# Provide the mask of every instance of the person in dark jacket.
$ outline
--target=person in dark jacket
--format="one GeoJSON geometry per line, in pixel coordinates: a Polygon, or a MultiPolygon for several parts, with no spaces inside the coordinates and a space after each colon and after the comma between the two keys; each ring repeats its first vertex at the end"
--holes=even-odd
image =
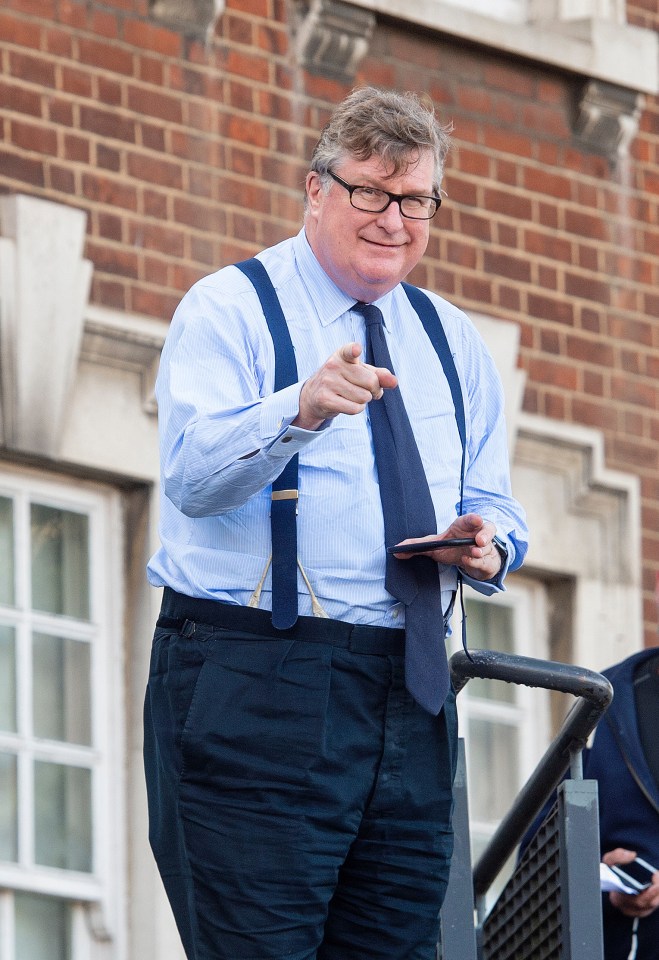
{"type": "MultiPolygon", "coordinates": [[[[653,647],[634,655],[602,673],[612,682],[614,697],[611,705],[598,725],[591,748],[584,756],[584,776],[598,781],[600,828],[600,843],[603,861],[610,865],[628,863],[638,856],[659,869],[659,647],[653,647]]],[[[650,887],[636,895],[613,891],[603,895],[604,960],[659,960],[659,872],[655,872],[650,887]]]]}

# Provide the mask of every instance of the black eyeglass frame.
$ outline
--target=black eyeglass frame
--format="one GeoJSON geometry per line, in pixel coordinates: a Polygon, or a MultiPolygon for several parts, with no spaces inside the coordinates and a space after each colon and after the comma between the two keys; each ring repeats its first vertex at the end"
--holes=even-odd
{"type": "Polygon", "coordinates": [[[378,187],[370,187],[364,184],[350,185],[328,168],[327,173],[338,183],[348,191],[351,205],[356,209],[362,212],[373,213],[382,213],[389,207],[392,202],[398,203],[401,216],[407,219],[418,220],[431,220],[440,208],[442,202],[441,197],[418,194],[396,194],[378,187]],[[367,209],[359,207],[353,202],[353,195],[354,191],[360,189],[371,189],[386,195],[388,199],[384,206],[380,210],[367,209]],[[406,214],[402,209],[402,202],[407,199],[419,199],[432,200],[436,205],[434,211],[430,216],[422,217],[416,217],[406,214]]]}

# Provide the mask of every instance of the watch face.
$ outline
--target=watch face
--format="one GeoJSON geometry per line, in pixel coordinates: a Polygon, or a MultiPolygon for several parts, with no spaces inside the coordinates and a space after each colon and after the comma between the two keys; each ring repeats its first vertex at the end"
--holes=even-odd
{"type": "Polygon", "coordinates": [[[495,536],[492,541],[495,547],[504,561],[508,558],[508,551],[506,546],[504,542],[499,538],[495,536]]]}

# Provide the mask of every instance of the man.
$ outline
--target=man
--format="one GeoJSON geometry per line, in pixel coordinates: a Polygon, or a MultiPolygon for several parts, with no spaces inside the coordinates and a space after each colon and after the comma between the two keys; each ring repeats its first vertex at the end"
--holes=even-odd
{"type": "Polygon", "coordinates": [[[232,265],[194,285],[177,309],[163,353],[157,389],[162,453],[161,547],[149,564],[150,582],[165,589],[154,644],[145,711],[145,750],[152,844],[188,957],[197,960],[370,960],[431,960],[452,852],[451,815],[456,733],[454,694],[449,690],[443,636],[461,571],[464,580],[486,595],[500,590],[506,570],[520,565],[527,547],[524,513],[511,495],[501,385],[490,356],[465,315],[430,293],[428,335],[412,291],[400,285],[427,249],[430,219],[437,210],[449,136],[418,97],[365,88],[355,91],[336,109],[316,148],[306,182],[304,227],[296,237],[258,255],[275,293],[232,265]],[[473,545],[425,551],[425,558],[387,554],[386,546],[438,537],[474,538],[473,545]],[[293,383],[277,380],[290,357],[280,342],[290,336],[295,367],[293,383]],[[430,340],[444,328],[449,358],[430,340]],[[285,331],[269,325],[281,307],[285,331]],[[294,466],[291,487],[277,478],[294,466]],[[294,508],[278,527],[286,503],[294,508]]]}
{"type": "Polygon", "coordinates": [[[604,960],[659,960],[659,740],[657,736],[657,716],[659,712],[659,648],[651,648],[636,654],[604,672],[614,688],[614,700],[597,728],[592,747],[584,759],[584,775],[598,781],[601,847],[605,864],[625,867],[638,856],[657,869],[646,889],[634,895],[612,890],[603,899],[604,960]]]}

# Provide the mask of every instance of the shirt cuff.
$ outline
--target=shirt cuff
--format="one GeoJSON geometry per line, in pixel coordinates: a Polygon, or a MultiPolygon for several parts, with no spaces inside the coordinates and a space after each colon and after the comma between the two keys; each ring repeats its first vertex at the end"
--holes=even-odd
{"type": "Polygon", "coordinates": [[[331,421],[326,421],[317,429],[313,431],[290,425],[299,412],[299,397],[303,382],[299,382],[264,398],[261,404],[261,415],[260,428],[262,437],[266,440],[263,449],[272,457],[289,458],[323,433],[331,421]]]}

